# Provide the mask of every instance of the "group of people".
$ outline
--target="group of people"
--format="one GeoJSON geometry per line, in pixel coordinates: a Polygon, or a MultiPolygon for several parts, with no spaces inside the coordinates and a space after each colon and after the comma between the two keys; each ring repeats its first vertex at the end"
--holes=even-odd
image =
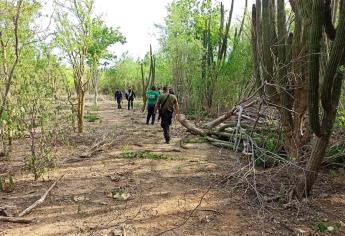
{"type": "MultiPolygon", "coordinates": [[[[170,143],[170,128],[174,115],[180,115],[179,105],[176,97],[172,89],[167,86],[163,87],[162,91],[158,88],[156,86],[152,86],[151,89],[146,91],[147,107],[147,111],[146,124],[149,125],[150,124],[154,125],[157,111],[159,111],[158,116],[158,121],[161,120],[161,126],[163,130],[165,141],[166,144],[170,143]]],[[[133,109],[133,102],[135,98],[135,93],[131,88],[125,93],[125,97],[128,102],[128,110],[133,109]]],[[[123,94],[118,88],[115,92],[114,97],[118,105],[118,109],[122,109],[123,94]]]]}
{"type": "MultiPolygon", "coordinates": [[[[128,110],[133,109],[133,103],[136,96],[134,92],[130,87],[125,93],[125,97],[128,103],[128,110]]],[[[117,103],[118,109],[122,109],[123,93],[118,89],[117,88],[114,94],[114,99],[115,99],[117,103]]]]}
{"type": "Polygon", "coordinates": [[[152,86],[151,90],[146,91],[147,104],[147,108],[148,112],[146,122],[147,126],[151,121],[152,126],[154,124],[157,111],[159,112],[158,120],[161,120],[161,126],[163,130],[165,141],[168,144],[170,141],[170,126],[172,122],[173,114],[178,115],[180,114],[179,105],[177,99],[172,89],[167,86],[163,87],[162,93],[159,88],[157,90],[156,86],[152,86]]]}

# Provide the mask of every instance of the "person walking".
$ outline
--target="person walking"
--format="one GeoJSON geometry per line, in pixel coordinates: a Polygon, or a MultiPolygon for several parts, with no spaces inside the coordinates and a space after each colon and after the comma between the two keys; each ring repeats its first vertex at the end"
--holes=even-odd
{"type": "Polygon", "coordinates": [[[114,97],[117,103],[118,107],[118,109],[122,109],[121,102],[122,104],[122,96],[123,98],[122,92],[118,89],[116,89],[116,91],[114,95],[114,97]]]}
{"type": "Polygon", "coordinates": [[[163,86],[163,93],[159,98],[155,108],[155,111],[159,110],[159,111],[161,118],[161,127],[163,128],[163,132],[165,140],[165,143],[169,144],[171,139],[170,134],[170,126],[172,122],[173,115],[174,109],[179,119],[180,111],[179,105],[175,95],[169,93],[169,89],[166,85],[164,88],[163,86]]]}
{"type": "Polygon", "coordinates": [[[136,96],[134,92],[130,87],[126,93],[126,98],[128,102],[128,110],[134,109],[133,108],[133,102],[136,96]]]}
{"type": "Polygon", "coordinates": [[[157,91],[155,86],[153,86],[152,85],[151,90],[146,91],[147,104],[147,108],[148,112],[146,122],[147,126],[149,123],[151,118],[151,124],[154,125],[155,119],[155,108],[157,101],[159,97],[159,92],[157,91]]]}
{"type": "MultiPolygon", "coordinates": [[[[169,88],[168,93],[169,91],[169,94],[175,95],[175,94],[172,88],[169,88]]],[[[159,111],[158,116],[158,121],[160,121],[161,116],[159,111]]],[[[159,92],[160,94],[161,96],[161,92],[159,92]]]]}

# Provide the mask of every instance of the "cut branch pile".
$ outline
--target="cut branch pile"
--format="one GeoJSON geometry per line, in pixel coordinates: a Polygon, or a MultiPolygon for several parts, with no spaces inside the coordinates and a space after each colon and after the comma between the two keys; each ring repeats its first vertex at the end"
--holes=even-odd
{"type": "Polygon", "coordinates": [[[186,118],[184,115],[180,115],[179,122],[192,133],[203,137],[212,145],[223,148],[232,149],[237,152],[242,152],[243,154],[251,156],[253,161],[258,159],[267,160],[267,158],[272,158],[277,161],[285,161],[282,150],[277,150],[277,152],[271,152],[264,147],[267,138],[267,134],[273,134],[277,137],[279,137],[279,132],[280,127],[278,122],[276,122],[278,119],[276,111],[269,106],[263,106],[263,101],[257,100],[247,100],[233,107],[230,111],[200,127],[197,126],[186,118]]]}

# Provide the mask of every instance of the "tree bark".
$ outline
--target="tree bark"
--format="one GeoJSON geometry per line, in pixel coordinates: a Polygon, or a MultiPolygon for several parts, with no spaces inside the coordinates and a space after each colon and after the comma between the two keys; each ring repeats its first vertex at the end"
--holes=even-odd
{"type": "Polygon", "coordinates": [[[85,90],[84,92],[83,90],[79,92],[78,97],[78,107],[77,116],[78,122],[78,133],[82,133],[84,129],[84,109],[85,105],[84,102],[85,94],[85,90]]]}

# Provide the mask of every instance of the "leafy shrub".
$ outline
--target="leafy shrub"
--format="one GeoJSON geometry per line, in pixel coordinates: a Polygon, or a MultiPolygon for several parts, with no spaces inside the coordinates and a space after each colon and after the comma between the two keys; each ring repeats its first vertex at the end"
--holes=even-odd
{"type": "Polygon", "coordinates": [[[54,156],[51,149],[48,145],[49,144],[42,144],[44,145],[39,145],[37,146],[36,155],[32,155],[27,157],[24,161],[25,161],[24,166],[25,170],[30,172],[34,175],[34,179],[36,180],[44,174],[45,174],[54,167],[54,156]]]}

